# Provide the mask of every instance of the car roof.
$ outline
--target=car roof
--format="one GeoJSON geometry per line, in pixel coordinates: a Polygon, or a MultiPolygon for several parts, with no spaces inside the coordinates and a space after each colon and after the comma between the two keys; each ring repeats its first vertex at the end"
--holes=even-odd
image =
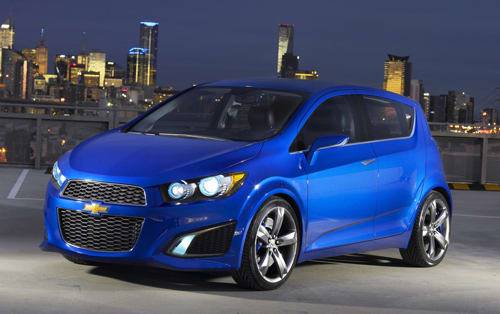
{"type": "Polygon", "coordinates": [[[330,82],[319,80],[304,80],[281,78],[249,78],[245,79],[234,79],[214,81],[198,85],[198,86],[215,87],[251,87],[265,89],[287,91],[294,92],[307,93],[312,95],[327,92],[331,92],[345,90],[349,90],[370,91],[405,103],[412,106],[416,106],[416,104],[410,99],[406,97],[380,89],[353,85],[336,85],[330,82]]]}
{"type": "Polygon", "coordinates": [[[238,79],[222,80],[201,84],[201,86],[220,87],[252,87],[268,89],[314,93],[325,90],[353,88],[364,88],[366,87],[346,86],[337,86],[329,82],[318,80],[304,80],[280,78],[249,78],[247,79],[238,79]]]}

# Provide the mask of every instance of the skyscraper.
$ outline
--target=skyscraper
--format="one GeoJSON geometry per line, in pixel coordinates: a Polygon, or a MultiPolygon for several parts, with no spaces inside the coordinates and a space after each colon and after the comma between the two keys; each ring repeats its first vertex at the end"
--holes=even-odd
{"type": "Polygon", "coordinates": [[[431,122],[438,122],[442,123],[446,122],[446,112],[447,100],[448,96],[446,95],[431,95],[430,98],[429,112],[428,121],[431,122]]]}
{"type": "Polygon", "coordinates": [[[493,108],[484,108],[481,113],[481,120],[484,127],[493,126],[497,124],[498,124],[498,113],[497,109],[493,108]]]}
{"type": "Polygon", "coordinates": [[[76,85],[80,84],[80,78],[82,75],[82,73],[86,71],[86,68],[84,64],[80,64],[76,62],[72,62],[69,66],[69,73],[68,78],[71,84],[76,85]]]}
{"type": "Polygon", "coordinates": [[[421,103],[425,116],[427,120],[429,119],[430,105],[431,100],[431,96],[429,92],[424,92],[423,95],[422,99],[422,103],[421,103]]]}
{"type": "Polygon", "coordinates": [[[423,99],[424,90],[423,85],[423,81],[421,80],[416,79],[412,79],[410,85],[410,98],[422,105],[423,99]]]}
{"type": "Polygon", "coordinates": [[[32,63],[26,60],[21,54],[10,49],[2,48],[2,76],[0,76],[0,82],[2,86],[0,89],[0,95],[4,97],[20,98],[25,99],[30,97],[32,91],[34,74],[32,63]]]}
{"type": "Polygon", "coordinates": [[[2,72],[0,78],[1,87],[0,90],[0,96],[8,98],[14,98],[16,95],[15,91],[18,80],[16,76],[16,70],[17,64],[23,60],[22,56],[16,52],[10,49],[2,48],[2,53],[1,66],[2,72]]]}
{"type": "Polygon", "coordinates": [[[88,71],[91,72],[98,72],[99,74],[99,86],[104,86],[104,82],[106,73],[106,54],[102,52],[90,52],[88,56],[89,56],[88,61],[88,71]]]}
{"type": "Polygon", "coordinates": [[[23,56],[29,61],[33,63],[36,63],[36,49],[32,48],[25,48],[21,50],[23,56]]]}
{"type": "Polygon", "coordinates": [[[384,64],[384,76],[383,89],[392,92],[402,95],[406,96],[410,96],[410,86],[412,66],[409,60],[409,56],[398,56],[389,54],[387,59],[384,64]]]}
{"type": "Polygon", "coordinates": [[[447,96],[446,111],[446,121],[452,123],[474,123],[474,98],[461,91],[449,91],[447,96]]]}
{"type": "Polygon", "coordinates": [[[1,79],[2,71],[2,60],[3,56],[2,49],[7,49],[11,50],[13,49],[14,41],[14,35],[15,33],[13,24],[11,19],[7,19],[4,23],[0,25],[0,77],[1,79]]]}
{"type": "Polygon", "coordinates": [[[280,73],[280,76],[286,78],[293,78],[298,70],[299,64],[299,57],[294,55],[293,53],[287,52],[282,56],[282,61],[280,73]]]}
{"type": "Polygon", "coordinates": [[[57,54],[55,58],[55,73],[58,77],[59,82],[60,81],[65,81],[69,79],[69,70],[70,64],[74,62],[76,58],[73,56],[62,54],[57,54]]]}
{"type": "Polygon", "coordinates": [[[149,86],[153,86],[156,84],[157,70],[157,62],[158,40],[158,36],[159,24],[155,22],[140,22],[140,34],[139,47],[143,48],[145,53],[145,64],[143,76],[143,85],[149,86]]]}
{"type": "Polygon", "coordinates": [[[44,29],[42,28],[40,35],[40,40],[38,46],[35,48],[36,52],[35,58],[35,62],[38,66],[38,73],[42,75],[47,74],[48,72],[48,49],[45,45],[44,33],[44,29]]]}
{"type": "Polygon", "coordinates": [[[33,63],[30,62],[24,58],[18,62],[16,66],[16,79],[17,79],[15,92],[16,96],[22,99],[29,99],[33,93],[34,79],[35,74],[34,67],[33,63]]]}
{"type": "Polygon", "coordinates": [[[106,78],[115,78],[116,66],[115,62],[111,61],[107,61],[106,64],[106,78]]]}
{"type": "Polygon", "coordinates": [[[15,31],[13,23],[11,19],[7,19],[4,23],[0,25],[0,48],[13,49],[15,31]]]}
{"type": "Polygon", "coordinates": [[[279,75],[282,68],[282,63],[283,57],[285,53],[289,53],[293,54],[294,33],[294,29],[293,25],[289,24],[280,24],[278,31],[278,46],[277,65],[276,70],[279,75]]]}
{"type": "Polygon", "coordinates": [[[86,53],[81,53],[77,55],[77,64],[80,64],[84,66],[85,70],[88,70],[89,62],[89,55],[86,53]]]}
{"type": "Polygon", "coordinates": [[[128,53],[127,62],[127,83],[131,85],[144,85],[144,74],[147,72],[143,69],[147,68],[146,61],[147,50],[143,48],[139,47],[135,47],[130,49],[128,53]]]}

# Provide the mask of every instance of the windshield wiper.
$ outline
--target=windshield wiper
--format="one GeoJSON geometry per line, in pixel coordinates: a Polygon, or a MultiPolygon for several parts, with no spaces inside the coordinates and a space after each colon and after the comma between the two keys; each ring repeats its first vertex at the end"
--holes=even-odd
{"type": "Polygon", "coordinates": [[[190,134],[169,133],[160,132],[156,134],[162,136],[169,136],[180,137],[191,138],[204,139],[208,139],[222,141],[226,141],[227,139],[216,137],[200,135],[190,134]]]}

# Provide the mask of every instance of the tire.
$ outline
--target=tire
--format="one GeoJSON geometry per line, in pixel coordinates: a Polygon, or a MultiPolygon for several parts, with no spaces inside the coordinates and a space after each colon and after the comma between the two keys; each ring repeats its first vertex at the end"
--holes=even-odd
{"type": "Polygon", "coordinates": [[[444,258],[449,247],[450,227],[451,227],[450,220],[451,217],[448,203],[445,197],[440,193],[436,191],[432,191],[427,196],[422,204],[416,217],[408,247],[405,249],[400,249],[400,253],[405,263],[412,266],[421,267],[430,267],[438,265],[444,258]]]}
{"type": "Polygon", "coordinates": [[[291,205],[284,199],[277,197],[272,197],[263,204],[255,216],[246,237],[243,252],[241,265],[239,269],[234,271],[232,275],[237,284],[244,288],[256,290],[269,290],[276,289],[287,281],[291,274],[296,264],[299,252],[301,236],[300,227],[297,217],[291,205]],[[277,231],[275,231],[275,221],[279,220],[278,215],[282,216],[282,223],[276,224],[277,231]]]}
{"type": "Polygon", "coordinates": [[[91,261],[68,255],[63,255],[64,258],[69,261],[75,264],[89,266],[97,266],[95,267],[102,266],[107,266],[108,264],[100,262],[91,261]]]}

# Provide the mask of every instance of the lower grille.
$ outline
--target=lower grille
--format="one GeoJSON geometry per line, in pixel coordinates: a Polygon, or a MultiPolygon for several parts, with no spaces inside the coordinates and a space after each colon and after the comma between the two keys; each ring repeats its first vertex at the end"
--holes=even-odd
{"type": "Polygon", "coordinates": [[[82,248],[98,251],[120,252],[132,250],[138,240],[144,220],[144,218],[101,215],[103,216],[95,216],[79,211],[63,209],[58,210],[61,235],[66,243],[82,248]]]}
{"type": "Polygon", "coordinates": [[[227,252],[229,248],[234,234],[235,228],[235,223],[232,223],[213,228],[206,231],[201,231],[195,236],[186,252],[186,256],[193,255],[221,255],[227,252]]]}

